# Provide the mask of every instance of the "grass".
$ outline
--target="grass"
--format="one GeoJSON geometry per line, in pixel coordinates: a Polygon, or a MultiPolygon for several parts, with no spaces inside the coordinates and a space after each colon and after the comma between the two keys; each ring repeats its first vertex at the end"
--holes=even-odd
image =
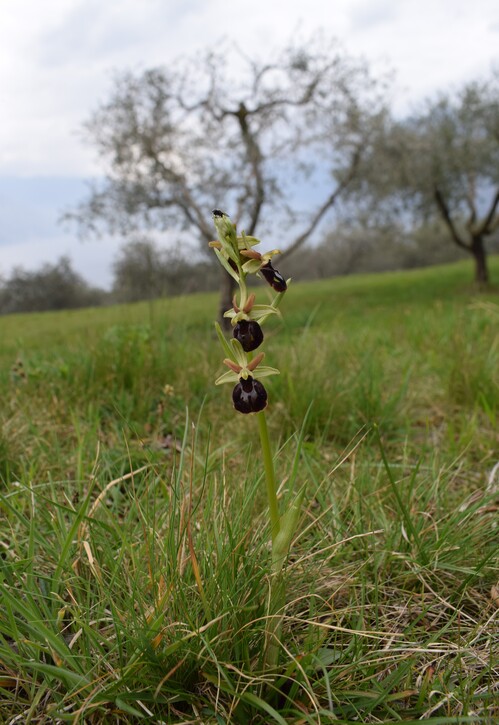
{"type": "MultiPolygon", "coordinates": [[[[296,484],[308,483],[303,516],[286,571],[287,605],[278,613],[269,610],[269,533],[265,513],[265,487],[256,420],[233,412],[229,389],[213,387],[222,356],[212,327],[217,296],[203,295],[104,309],[0,318],[0,717],[1,723],[411,723],[495,723],[499,682],[497,540],[498,473],[490,475],[499,458],[499,311],[497,290],[478,295],[469,284],[468,263],[418,271],[346,278],[292,286],[283,304],[284,320],[271,328],[265,343],[269,361],[283,372],[269,383],[269,425],[274,444],[281,499],[288,498],[298,434],[310,404],[296,484]],[[281,670],[266,673],[262,660],[269,617],[282,617],[281,670]]],[[[491,258],[492,276],[499,277],[499,258],[491,258]]]]}

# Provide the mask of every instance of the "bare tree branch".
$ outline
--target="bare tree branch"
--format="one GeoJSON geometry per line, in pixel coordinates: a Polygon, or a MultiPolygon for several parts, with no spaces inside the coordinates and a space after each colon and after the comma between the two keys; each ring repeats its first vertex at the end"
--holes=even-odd
{"type": "Polygon", "coordinates": [[[148,155],[165,180],[172,181],[180,194],[173,201],[183,212],[187,220],[197,228],[203,238],[207,241],[211,240],[213,234],[211,226],[207,224],[206,215],[197,203],[194,197],[187,186],[186,179],[172,169],[169,169],[159,158],[152,145],[153,144],[149,144],[147,150],[148,155]]]}
{"type": "Polygon", "coordinates": [[[468,175],[467,182],[466,202],[468,206],[470,211],[470,215],[466,224],[467,227],[471,233],[477,217],[477,212],[475,202],[476,188],[475,179],[470,175],[468,175]]]}
{"type": "Polygon", "coordinates": [[[243,142],[247,150],[248,161],[252,169],[255,187],[254,192],[254,197],[250,212],[250,222],[248,228],[248,234],[253,235],[257,226],[263,204],[265,200],[265,189],[261,166],[262,164],[262,153],[260,148],[249,128],[247,120],[248,112],[244,104],[245,103],[241,103],[237,112],[235,115],[239,125],[243,142]]]}
{"type": "Polygon", "coordinates": [[[462,240],[458,233],[442,194],[436,186],[434,192],[434,197],[441,215],[447,226],[455,243],[460,247],[468,251],[472,248],[462,240]]]}
{"type": "Polygon", "coordinates": [[[333,207],[337,200],[355,176],[356,171],[360,161],[360,150],[356,150],[352,158],[348,174],[330,195],[323,204],[316,212],[312,218],[308,226],[293,242],[282,254],[281,258],[291,255],[295,251],[308,239],[328,210],[333,207]]]}
{"type": "Polygon", "coordinates": [[[71,217],[87,232],[106,225],[111,233],[182,228],[194,234],[203,245],[213,237],[210,212],[214,208],[237,211],[236,220],[241,222],[249,234],[256,235],[261,222],[279,218],[286,224],[293,220],[293,194],[298,184],[306,184],[326,174],[341,180],[326,199],[311,206],[307,228],[295,240],[286,254],[299,247],[308,238],[358,172],[358,151],[351,158],[353,148],[364,149],[370,144],[368,128],[384,106],[377,83],[371,78],[364,63],[338,54],[334,41],[315,41],[284,49],[279,55],[262,62],[245,58],[245,68],[236,75],[227,48],[174,65],[119,77],[108,102],[101,105],[85,128],[108,168],[105,182],[95,185],[88,198],[71,217]]]}

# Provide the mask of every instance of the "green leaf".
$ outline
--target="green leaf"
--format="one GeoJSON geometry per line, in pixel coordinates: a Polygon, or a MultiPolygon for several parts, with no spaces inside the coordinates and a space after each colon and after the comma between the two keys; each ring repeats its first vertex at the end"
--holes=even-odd
{"type": "Polygon", "coordinates": [[[90,686],[90,682],[87,677],[63,667],[59,665],[54,665],[45,663],[29,661],[24,661],[23,666],[34,671],[43,673],[64,683],[67,688],[82,689],[90,686]]]}
{"type": "Polygon", "coordinates": [[[225,353],[227,357],[235,361],[236,361],[234,357],[233,351],[231,347],[227,341],[218,322],[215,322],[215,327],[217,334],[225,353]]]}
{"type": "Polygon", "coordinates": [[[341,651],[337,649],[328,647],[321,647],[313,658],[317,668],[322,667],[326,667],[341,659],[342,655],[341,651]]]}
{"type": "Polygon", "coordinates": [[[126,713],[140,719],[144,719],[145,715],[144,713],[138,710],[124,701],[123,698],[116,697],[115,702],[116,706],[121,710],[126,713]]]}
{"type": "Polygon", "coordinates": [[[303,499],[305,491],[304,485],[291,504],[289,508],[280,518],[280,529],[274,541],[272,554],[274,571],[278,572],[282,567],[297,527],[298,521],[301,511],[303,499]]]}
{"type": "Polygon", "coordinates": [[[270,716],[280,725],[286,725],[286,720],[268,703],[252,693],[246,691],[241,694],[241,700],[242,700],[252,705],[265,711],[270,716]]]}
{"type": "Polygon", "coordinates": [[[301,456],[305,432],[309,416],[311,412],[313,404],[313,400],[309,405],[309,406],[303,419],[297,443],[291,472],[288,484],[291,491],[294,489],[295,482],[298,472],[299,461],[301,456]]]}

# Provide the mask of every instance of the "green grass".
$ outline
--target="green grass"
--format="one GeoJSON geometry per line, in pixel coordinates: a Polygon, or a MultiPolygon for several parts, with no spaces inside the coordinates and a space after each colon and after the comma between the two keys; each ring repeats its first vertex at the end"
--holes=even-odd
{"type": "MultiPolygon", "coordinates": [[[[255,419],[232,410],[229,386],[214,388],[223,357],[213,327],[217,296],[201,295],[114,308],[0,317],[0,723],[389,723],[393,722],[492,723],[499,714],[497,526],[499,472],[490,474],[499,457],[499,299],[496,288],[479,295],[470,284],[468,262],[419,271],[345,278],[292,286],[282,305],[283,319],[266,332],[267,361],[282,371],[269,382],[269,422],[282,501],[288,497],[298,433],[310,405],[296,484],[308,483],[302,518],[286,571],[287,602],[283,612],[269,611],[269,534],[265,505],[265,484],[255,419]],[[284,616],[279,672],[263,671],[264,638],[271,616],[284,616]]],[[[499,257],[490,259],[493,279],[499,278],[499,257]]]]}

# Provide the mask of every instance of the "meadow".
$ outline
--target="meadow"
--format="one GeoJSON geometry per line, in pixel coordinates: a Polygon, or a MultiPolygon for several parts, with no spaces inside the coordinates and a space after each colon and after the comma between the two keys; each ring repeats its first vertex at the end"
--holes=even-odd
{"type": "MultiPolygon", "coordinates": [[[[270,323],[264,346],[268,362],[282,372],[270,379],[268,417],[282,502],[289,498],[288,481],[307,485],[299,528],[288,557],[279,668],[269,672],[262,665],[263,642],[269,617],[269,538],[262,465],[255,419],[234,412],[228,386],[215,387],[223,355],[214,330],[218,295],[200,294],[126,306],[0,317],[0,723],[396,723],[493,723],[499,716],[498,539],[499,441],[499,288],[479,293],[470,283],[472,266],[467,262],[409,272],[347,277],[291,285],[282,304],[283,319],[270,323]],[[294,456],[299,435],[304,437],[299,457],[294,456]]],[[[499,279],[499,257],[490,259],[492,279],[499,279]]]]}

